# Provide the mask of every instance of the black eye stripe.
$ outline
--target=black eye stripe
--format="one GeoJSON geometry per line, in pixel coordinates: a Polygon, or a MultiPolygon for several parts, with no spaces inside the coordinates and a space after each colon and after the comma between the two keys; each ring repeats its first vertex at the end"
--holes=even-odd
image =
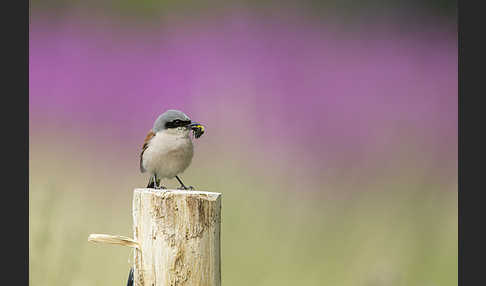
{"type": "Polygon", "coordinates": [[[183,120],[177,119],[166,123],[166,128],[175,128],[185,126],[191,123],[191,121],[189,120],[183,120]]]}

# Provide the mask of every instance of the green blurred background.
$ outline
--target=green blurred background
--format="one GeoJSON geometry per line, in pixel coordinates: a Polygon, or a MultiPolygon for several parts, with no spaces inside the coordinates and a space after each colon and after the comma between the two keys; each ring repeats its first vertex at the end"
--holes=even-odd
{"type": "MultiPolygon", "coordinates": [[[[30,285],[125,285],[132,257],[130,248],[87,243],[89,233],[117,234],[132,237],[131,201],[133,188],[144,187],[149,179],[138,171],[138,158],[144,138],[158,115],[169,108],[179,109],[208,127],[205,135],[195,142],[195,154],[192,165],[182,176],[184,182],[201,190],[223,193],[222,222],[222,285],[388,285],[444,286],[457,284],[457,58],[456,5],[455,1],[215,1],[104,1],[32,0],[31,5],[30,50],[30,186],[29,199],[30,285]]],[[[176,188],[176,180],[166,184],[176,188]]]]}

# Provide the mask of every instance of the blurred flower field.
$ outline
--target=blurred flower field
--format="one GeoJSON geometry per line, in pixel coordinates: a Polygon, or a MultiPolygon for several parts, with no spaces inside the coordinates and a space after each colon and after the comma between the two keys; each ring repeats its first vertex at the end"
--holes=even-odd
{"type": "Polygon", "coordinates": [[[142,142],[158,114],[170,108],[178,108],[208,127],[205,135],[195,142],[195,154],[192,165],[182,176],[185,182],[202,190],[223,193],[222,222],[222,285],[384,285],[457,286],[457,55],[456,34],[449,22],[436,24],[428,22],[405,29],[397,23],[374,21],[367,26],[343,26],[327,21],[311,21],[297,13],[272,17],[235,10],[223,16],[192,19],[170,19],[157,24],[137,24],[74,13],[63,18],[40,13],[33,17],[30,32],[30,285],[125,285],[131,261],[131,249],[87,243],[89,233],[102,233],[132,236],[131,205],[132,189],[146,186],[148,178],[138,172],[138,158],[142,142]]]}

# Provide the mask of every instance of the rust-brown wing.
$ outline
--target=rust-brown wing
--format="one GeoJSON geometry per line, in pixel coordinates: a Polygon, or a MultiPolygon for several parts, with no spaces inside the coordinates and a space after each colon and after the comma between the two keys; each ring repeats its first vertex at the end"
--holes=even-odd
{"type": "Polygon", "coordinates": [[[150,141],[155,135],[152,130],[150,130],[145,139],[142,147],[142,151],[140,155],[140,170],[143,174],[146,170],[143,167],[143,154],[144,152],[147,148],[150,141]]]}

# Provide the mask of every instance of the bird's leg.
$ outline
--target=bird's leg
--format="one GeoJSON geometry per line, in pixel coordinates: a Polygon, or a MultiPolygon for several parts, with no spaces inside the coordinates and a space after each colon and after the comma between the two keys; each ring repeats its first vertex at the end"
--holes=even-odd
{"type": "Polygon", "coordinates": [[[190,190],[194,190],[194,187],[192,186],[186,187],[178,176],[175,176],[175,177],[181,185],[181,187],[177,189],[187,190],[190,189],[190,190]]]}
{"type": "Polygon", "coordinates": [[[158,186],[156,174],[153,175],[153,179],[154,185],[153,183],[154,189],[158,189],[158,186]]]}
{"type": "Polygon", "coordinates": [[[149,182],[147,186],[147,188],[162,189],[166,189],[166,187],[160,185],[160,179],[157,179],[157,177],[155,173],[154,175],[150,177],[149,182]]]}
{"type": "Polygon", "coordinates": [[[166,187],[162,186],[160,182],[162,181],[159,178],[158,180],[156,174],[154,174],[154,188],[157,189],[167,189],[166,187]]]}
{"type": "Polygon", "coordinates": [[[161,180],[159,180],[159,184],[158,189],[164,189],[164,190],[168,188],[162,185],[161,184],[161,180]]]}
{"type": "Polygon", "coordinates": [[[155,173],[153,176],[149,177],[149,181],[147,187],[148,188],[155,188],[155,173]]]}

